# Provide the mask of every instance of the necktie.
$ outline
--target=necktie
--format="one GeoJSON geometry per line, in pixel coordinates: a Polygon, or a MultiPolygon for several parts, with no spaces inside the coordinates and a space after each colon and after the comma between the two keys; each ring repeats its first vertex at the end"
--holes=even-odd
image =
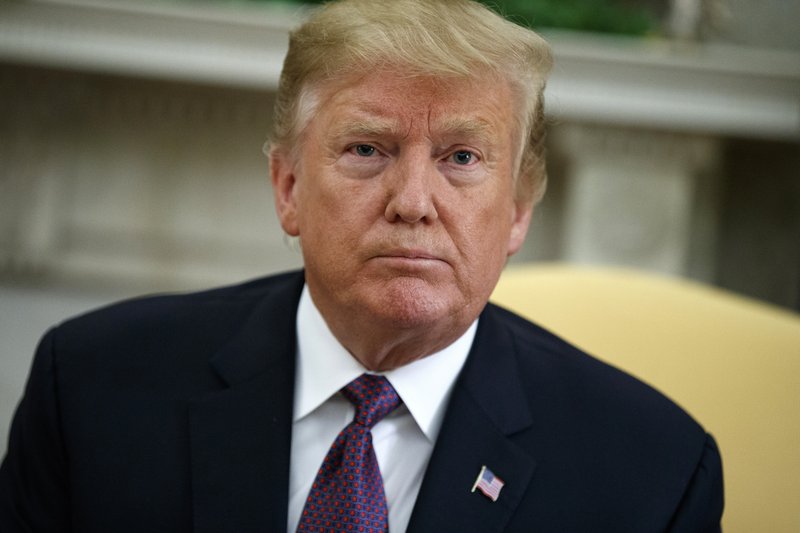
{"type": "Polygon", "coordinates": [[[401,400],[386,378],[365,373],[342,389],[342,393],[356,408],[355,418],[339,434],[325,457],[314,481],[303,509],[297,531],[299,533],[336,533],[344,531],[356,531],[370,533],[384,533],[388,531],[388,512],[382,479],[372,444],[371,428],[398,406],[401,400]]]}

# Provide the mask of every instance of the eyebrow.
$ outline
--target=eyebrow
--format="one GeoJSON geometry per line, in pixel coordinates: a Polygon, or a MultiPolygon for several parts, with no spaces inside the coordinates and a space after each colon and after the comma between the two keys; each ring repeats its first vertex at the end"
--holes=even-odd
{"type": "Polygon", "coordinates": [[[400,129],[399,125],[396,121],[375,119],[365,120],[354,119],[342,122],[334,129],[333,134],[336,137],[359,137],[370,138],[384,136],[388,134],[398,134],[400,129]]]}
{"type": "MultiPolygon", "coordinates": [[[[478,118],[468,117],[449,117],[434,124],[434,129],[439,132],[439,137],[446,138],[456,137],[473,139],[486,144],[492,143],[496,138],[496,134],[490,122],[478,118]]],[[[352,119],[340,123],[335,129],[333,133],[335,137],[353,137],[374,138],[388,135],[397,136],[403,136],[398,121],[378,119],[352,119]]]]}
{"type": "Polygon", "coordinates": [[[470,139],[474,139],[485,144],[490,144],[496,140],[497,132],[495,132],[491,123],[480,118],[468,117],[456,117],[448,117],[444,120],[436,122],[436,129],[442,132],[442,137],[449,137],[453,136],[460,137],[466,137],[470,139]]]}

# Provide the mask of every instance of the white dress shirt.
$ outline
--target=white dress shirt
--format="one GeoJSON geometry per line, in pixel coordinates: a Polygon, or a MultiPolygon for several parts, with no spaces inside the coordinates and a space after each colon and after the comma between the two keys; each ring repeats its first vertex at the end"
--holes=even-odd
{"type": "MultiPolygon", "coordinates": [[[[396,369],[383,373],[403,401],[401,406],[372,428],[373,444],[383,479],[389,514],[389,530],[394,533],[405,532],[439,430],[454,382],[465,361],[473,341],[477,325],[477,319],[460,338],[441,351],[396,369]]],[[[314,478],[336,436],[354,417],[355,409],[338,391],[348,383],[367,371],[334,337],[312,300],[306,286],[300,300],[297,316],[298,345],[290,471],[288,522],[288,532],[294,533],[314,478]]]]}

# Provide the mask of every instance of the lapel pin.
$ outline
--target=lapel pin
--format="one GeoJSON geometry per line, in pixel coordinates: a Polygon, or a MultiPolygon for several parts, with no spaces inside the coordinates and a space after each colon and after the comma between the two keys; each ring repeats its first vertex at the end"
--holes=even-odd
{"type": "Polygon", "coordinates": [[[504,485],[503,481],[493,473],[490,469],[483,465],[477,478],[472,488],[471,492],[475,492],[477,489],[494,502],[498,499],[500,492],[504,485]]]}

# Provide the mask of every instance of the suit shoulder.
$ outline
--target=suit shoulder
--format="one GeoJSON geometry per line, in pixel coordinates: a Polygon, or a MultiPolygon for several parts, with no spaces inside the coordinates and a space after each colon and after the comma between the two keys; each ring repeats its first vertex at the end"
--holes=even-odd
{"type": "Polygon", "coordinates": [[[162,294],[137,297],[112,304],[66,320],[55,328],[54,342],[61,348],[80,347],[82,352],[91,352],[93,348],[107,351],[116,346],[136,345],[141,347],[178,342],[182,339],[200,339],[216,343],[220,342],[240,325],[258,304],[274,294],[288,289],[298,294],[303,282],[303,275],[298,271],[253,280],[235,285],[189,293],[162,294]]]}
{"type": "MultiPolygon", "coordinates": [[[[653,387],[617,368],[593,357],[545,329],[501,308],[492,305],[484,315],[487,327],[513,360],[505,362],[516,372],[522,392],[518,396],[520,402],[526,402],[531,423],[512,437],[517,444],[537,459],[537,479],[554,494],[563,489],[563,500],[586,499],[576,508],[595,509],[589,515],[611,517],[615,522],[619,516],[625,516],[633,526],[621,529],[636,531],[657,518],[667,524],[696,485],[701,486],[699,501],[704,501],[706,488],[712,488],[715,508],[721,506],[721,471],[719,455],[710,436],[686,411],[653,387]],[[582,487],[600,487],[604,490],[582,493],[582,487]]],[[[562,524],[580,515],[565,513],[552,522],[562,524]]],[[[647,349],[644,345],[641,356],[647,357],[647,349]]]]}
{"type": "MultiPolygon", "coordinates": [[[[675,432],[701,439],[705,439],[705,431],[686,411],[657,389],[626,372],[585,352],[552,332],[505,309],[492,305],[491,311],[510,333],[518,356],[518,364],[524,378],[538,383],[539,389],[573,404],[582,406],[581,412],[588,417],[599,417],[610,422],[617,421],[643,429],[652,428],[656,432],[675,432]]],[[[641,357],[647,357],[645,346],[641,357]]]]}
{"type": "Polygon", "coordinates": [[[252,280],[237,284],[192,292],[154,294],[138,296],[112,303],[65,320],[58,326],[63,329],[79,328],[85,325],[124,319],[128,322],[132,318],[159,319],[166,315],[183,312],[191,314],[207,312],[215,307],[222,309],[241,306],[246,307],[269,295],[270,291],[287,283],[296,282],[299,273],[292,272],[252,280]]]}

